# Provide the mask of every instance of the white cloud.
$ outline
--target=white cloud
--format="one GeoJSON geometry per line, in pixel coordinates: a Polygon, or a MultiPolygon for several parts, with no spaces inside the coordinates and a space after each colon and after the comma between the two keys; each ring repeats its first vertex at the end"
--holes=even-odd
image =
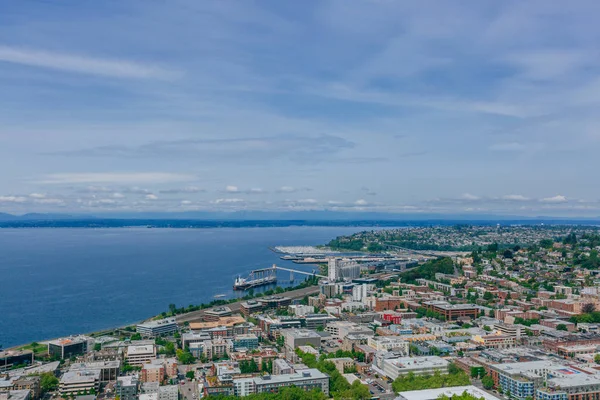
{"type": "Polygon", "coordinates": [[[46,197],[46,195],[42,193],[32,193],[28,196],[31,198],[38,199],[42,199],[46,197]]]}
{"type": "Polygon", "coordinates": [[[0,61],[29,66],[45,68],[64,71],[106,76],[118,78],[151,79],[172,79],[177,77],[177,73],[159,67],[137,63],[126,60],[96,58],[85,56],[51,52],[46,51],[4,46],[0,46],[0,61]]]}
{"type": "Polygon", "coordinates": [[[296,189],[294,187],[290,186],[283,186],[277,191],[284,193],[291,193],[296,191],[296,189]]]}
{"type": "Polygon", "coordinates": [[[0,196],[0,203],[22,203],[27,201],[27,198],[23,196],[3,195],[5,196],[0,196]]]}
{"type": "Polygon", "coordinates": [[[310,198],[306,199],[301,199],[296,201],[297,203],[304,204],[317,204],[318,202],[317,200],[310,198]]]}
{"type": "Polygon", "coordinates": [[[120,173],[58,173],[45,175],[43,179],[38,183],[51,184],[67,184],[90,183],[105,183],[128,184],[143,183],[165,183],[189,181],[195,179],[195,176],[187,174],[156,172],[120,173]]]}
{"type": "Polygon", "coordinates": [[[354,204],[358,206],[364,206],[368,205],[368,202],[367,201],[363,199],[356,200],[354,204]]]}
{"type": "Polygon", "coordinates": [[[191,205],[192,203],[192,201],[186,200],[182,200],[180,203],[180,204],[185,206],[186,205],[191,205]]]}
{"type": "Polygon", "coordinates": [[[259,188],[252,188],[246,193],[251,194],[260,194],[265,193],[263,189],[259,188]]]}
{"type": "Polygon", "coordinates": [[[116,199],[126,198],[125,197],[122,193],[117,192],[113,192],[115,193],[112,193],[111,197],[115,198],[116,199]]]}
{"type": "Polygon", "coordinates": [[[540,200],[541,202],[552,203],[563,203],[568,201],[566,197],[562,195],[556,195],[556,196],[545,198],[544,198],[540,200]]]}
{"type": "Polygon", "coordinates": [[[226,185],[225,191],[229,193],[237,193],[239,192],[239,188],[237,186],[229,185],[227,187],[226,185]]]}
{"type": "Polygon", "coordinates": [[[526,201],[530,200],[529,198],[519,194],[513,194],[509,195],[506,195],[502,196],[503,201],[504,200],[513,201],[526,201]]]}
{"type": "Polygon", "coordinates": [[[461,197],[461,199],[465,200],[474,201],[478,200],[481,198],[478,196],[476,196],[469,193],[464,193],[461,197]]]}
{"type": "Polygon", "coordinates": [[[236,203],[240,203],[244,202],[244,200],[239,198],[221,198],[213,201],[214,204],[221,204],[236,203]]]}
{"type": "Polygon", "coordinates": [[[158,198],[159,197],[154,194],[147,194],[145,197],[145,199],[150,200],[157,200],[158,198]]]}

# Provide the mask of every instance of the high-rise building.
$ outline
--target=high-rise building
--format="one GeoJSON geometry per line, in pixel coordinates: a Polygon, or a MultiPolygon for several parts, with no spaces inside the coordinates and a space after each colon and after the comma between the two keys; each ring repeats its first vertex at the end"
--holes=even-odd
{"type": "Polygon", "coordinates": [[[337,258],[330,258],[328,261],[328,277],[329,281],[334,282],[335,282],[341,279],[341,259],[337,258]]]}

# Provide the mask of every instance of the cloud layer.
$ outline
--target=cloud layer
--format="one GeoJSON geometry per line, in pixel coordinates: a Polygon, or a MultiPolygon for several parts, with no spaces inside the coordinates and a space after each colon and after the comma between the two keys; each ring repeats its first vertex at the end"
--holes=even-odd
{"type": "Polygon", "coordinates": [[[64,7],[45,1],[32,7],[25,2],[9,2],[0,14],[0,189],[0,212],[56,211],[83,212],[89,211],[274,210],[320,209],[413,212],[588,216],[598,216],[597,155],[600,150],[600,28],[595,20],[597,1],[583,0],[570,8],[544,0],[455,3],[329,0],[301,2],[201,2],[190,0],[167,2],[124,0],[117,2],[96,2],[84,7],[64,7]]]}

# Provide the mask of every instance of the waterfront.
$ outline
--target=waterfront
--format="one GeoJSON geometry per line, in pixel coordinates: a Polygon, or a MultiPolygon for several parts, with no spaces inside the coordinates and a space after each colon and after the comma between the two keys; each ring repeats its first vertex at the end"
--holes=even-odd
{"type": "MultiPolygon", "coordinates": [[[[336,236],[362,230],[354,227],[286,227],[280,228],[154,229],[136,228],[96,229],[0,229],[0,275],[3,284],[0,293],[0,344],[7,347],[31,341],[37,341],[75,333],[88,332],[132,323],[167,310],[170,302],[180,306],[211,301],[215,295],[233,296],[232,283],[237,274],[245,275],[252,269],[269,267],[272,263],[312,272],[313,266],[303,266],[282,260],[268,248],[279,245],[313,245],[325,243],[336,236]]],[[[279,286],[289,286],[289,275],[281,272],[279,286]]]]}

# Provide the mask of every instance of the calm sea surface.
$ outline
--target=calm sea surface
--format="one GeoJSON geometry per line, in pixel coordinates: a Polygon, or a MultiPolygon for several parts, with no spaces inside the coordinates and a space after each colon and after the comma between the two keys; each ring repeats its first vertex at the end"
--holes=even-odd
{"type": "MultiPolygon", "coordinates": [[[[231,287],[237,274],[246,275],[251,269],[267,267],[274,264],[310,271],[315,267],[298,265],[281,260],[268,247],[279,245],[315,245],[325,243],[336,236],[360,231],[362,228],[340,227],[285,227],[281,228],[154,229],[139,228],[93,229],[0,229],[0,344],[5,347],[78,333],[84,333],[133,323],[167,310],[170,303],[183,306],[211,301],[218,294],[234,295],[231,287]]],[[[279,273],[280,286],[289,285],[289,273],[279,273]]]]}

